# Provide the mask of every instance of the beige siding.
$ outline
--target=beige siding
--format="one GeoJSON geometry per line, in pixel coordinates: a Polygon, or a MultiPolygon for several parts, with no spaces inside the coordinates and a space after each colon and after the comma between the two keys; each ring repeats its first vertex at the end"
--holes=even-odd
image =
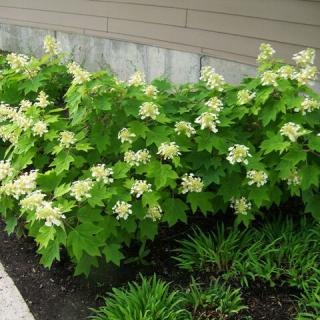
{"type": "MultiPolygon", "coordinates": [[[[320,51],[320,1],[298,0],[115,0],[111,1],[105,0],[0,0],[0,21],[13,24],[45,27],[50,29],[71,31],[85,34],[125,40],[200,53],[230,60],[253,64],[258,51],[258,47],[261,42],[269,42],[276,48],[278,55],[289,60],[293,53],[305,47],[313,47],[320,51]]],[[[320,58],[315,62],[320,66],[320,58]]]]}

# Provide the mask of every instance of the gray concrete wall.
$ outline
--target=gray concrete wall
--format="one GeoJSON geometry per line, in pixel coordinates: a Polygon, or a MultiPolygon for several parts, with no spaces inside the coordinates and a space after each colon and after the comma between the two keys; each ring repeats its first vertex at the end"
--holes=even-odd
{"type": "MultiPolygon", "coordinates": [[[[261,42],[268,42],[276,49],[276,56],[291,61],[292,54],[301,50],[306,47],[314,47],[320,54],[320,1],[309,0],[177,0],[5,0],[0,0],[0,23],[7,23],[15,25],[22,25],[58,31],[76,32],[88,35],[98,35],[104,38],[113,39],[190,52],[212,56],[241,63],[254,64],[258,52],[258,48],[261,42]]],[[[316,65],[320,67],[320,55],[315,61],[316,65]]]]}
{"type": "Polygon", "coordinates": [[[227,81],[237,84],[244,75],[255,75],[255,67],[248,65],[192,53],[123,41],[103,38],[74,33],[69,33],[61,31],[52,32],[48,30],[8,24],[0,24],[0,49],[8,51],[12,51],[40,56],[44,53],[42,47],[43,38],[48,34],[55,36],[60,43],[63,51],[70,53],[70,58],[74,59],[85,66],[88,70],[93,71],[104,68],[114,71],[122,80],[127,80],[136,70],[140,70],[144,72],[148,81],[163,76],[176,83],[193,82],[198,81],[202,65],[210,65],[216,68],[218,72],[224,75],[227,81]]]}
{"type": "MultiPolygon", "coordinates": [[[[0,49],[8,51],[12,51],[40,56],[44,53],[42,48],[43,38],[48,34],[55,36],[60,43],[63,50],[70,53],[70,57],[82,64],[90,71],[94,71],[98,69],[105,68],[114,72],[123,80],[127,80],[136,70],[140,70],[144,72],[148,81],[158,77],[164,76],[176,83],[194,82],[199,79],[200,71],[202,66],[209,65],[213,66],[217,72],[223,75],[228,83],[238,84],[244,76],[253,76],[257,73],[255,66],[223,59],[192,53],[158,47],[145,44],[140,44],[124,41],[91,36],[75,33],[70,33],[62,31],[50,31],[45,29],[41,29],[0,23],[0,49]]],[[[315,88],[320,92],[320,84],[316,83],[315,88]]]]}

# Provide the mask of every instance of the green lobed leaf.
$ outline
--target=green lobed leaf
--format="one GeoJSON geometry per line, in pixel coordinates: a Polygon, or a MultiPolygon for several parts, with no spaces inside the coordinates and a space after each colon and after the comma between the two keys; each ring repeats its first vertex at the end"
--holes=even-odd
{"type": "Polygon", "coordinates": [[[179,220],[185,223],[187,222],[187,216],[186,212],[189,208],[188,207],[182,200],[178,199],[170,198],[165,201],[162,205],[162,207],[164,211],[163,220],[164,222],[168,222],[169,226],[172,226],[178,222],[179,220]]]}
{"type": "Polygon", "coordinates": [[[194,193],[188,193],[187,200],[190,204],[193,212],[195,213],[198,209],[204,214],[211,212],[211,214],[214,210],[212,203],[212,202],[214,198],[214,194],[210,192],[204,192],[194,193]]]}

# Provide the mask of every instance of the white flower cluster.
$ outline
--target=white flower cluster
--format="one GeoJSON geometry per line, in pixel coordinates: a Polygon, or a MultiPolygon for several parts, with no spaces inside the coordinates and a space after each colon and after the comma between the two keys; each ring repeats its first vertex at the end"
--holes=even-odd
{"type": "Polygon", "coordinates": [[[60,133],[60,139],[59,137],[60,145],[61,147],[65,148],[69,148],[74,144],[76,143],[75,134],[72,132],[68,131],[64,131],[60,133]]]}
{"type": "Polygon", "coordinates": [[[258,56],[257,61],[260,63],[264,63],[271,59],[275,53],[275,51],[271,46],[271,45],[266,43],[262,43],[259,48],[260,52],[258,56]]]}
{"type": "Polygon", "coordinates": [[[215,113],[209,112],[205,112],[195,119],[195,123],[199,124],[201,126],[201,130],[203,130],[207,128],[214,133],[218,132],[217,125],[217,124],[221,122],[218,119],[218,115],[215,113]]]}
{"type": "Polygon", "coordinates": [[[238,214],[247,215],[251,209],[252,207],[251,203],[244,197],[242,197],[238,199],[232,199],[231,202],[231,208],[233,208],[234,209],[236,214],[238,214]]]}
{"type": "Polygon", "coordinates": [[[189,192],[200,192],[203,190],[204,184],[202,181],[203,180],[199,177],[195,177],[193,173],[189,174],[184,174],[183,178],[182,176],[181,188],[182,186],[181,193],[184,194],[185,194],[189,192]]]}
{"type": "Polygon", "coordinates": [[[154,207],[149,207],[145,216],[145,218],[149,218],[150,219],[154,222],[158,221],[156,220],[161,220],[162,214],[162,210],[160,206],[152,206],[154,207]]]}
{"type": "Polygon", "coordinates": [[[155,86],[151,85],[149,85],[145,87],[144,91],[145,95],[149,97],[156,98],[159,91],[158,90],[155,86]]]}
{"type": "Polygon", "coordinates": [[[0,187],[0,193],[4,194],[8,196],[12,196],[16,199],[18,199],[23,195],[29,194],[30,193],[36,189],[36,187],[37,171],[30,171],[30,172],[20,175],[16,180],[9,182],[4,185],[0,187]]]}
{"type": "Polygon", "coordinates": [[[20,205],[23,210],[28,210],[32,211],[37,209],[37,208],[41,206],[44,200],[45,196],[41,191],[37,190],[35,191],[34,191],[24,198],[25,199],[20,200],[20,205]]]}
{"type": "Polygon", "coordinates": [[[204,112],[199,116],[195,119],[195,123],[199,124],[201,128],[201,130],[203,130],[207,128],[211,131],[215,133],[218,132],[217,125],[217,124],[221,122],[218,120],[219,113],[223,108],[223,102],[217,97],[212,97],[204,104],[208,107],[209,111],[210,112],[204,112]]]}
{"type": "Polygon", "coordinates": [[[8,63],[13,70],[18,73],[19,72],[25,71],[25,70],[28,65],[29,61],[29,57],[23,54],[20,54],[12,53],[7,55],[6,59],[8,63]]]}
{"type": "Polygon", "coordinates": [[[148,183],[144,180],[136,180],[131,188],[130,193],[136,196],[136,198],[140,198],[143,194],[147,192],[151,192],[152,190],[152,185],[148,183]]]}
{"type": "Polygon", "coordinates": [[[211,98],[204,104],[209,108],[210,112],[217,114],[221,111],[223,106],[223,102],[217,97],[212,97],[214,98],[211,98]]]}
{"type": "Polygon", "coordinates": [[[157,154],[158,154],[165,160],[170,160],[177,156],[181,155],[181,154],[179,150],[179,146],[174,142],[169,142],[171,143],[161,143],[161,145],[159,146],[157,154]]]}
{"type": "Polygon", "coordinates": [[[11,120],[16,116],[17,112],[14,108],[10,107],[8,104],[2,103],[0,105],[0,122],[7,120],[11,120]]]}
{"type": "Polygon", "coordinates": [[[19,111],[19,112],[15,109],[11,107],[6,104],[0,104],[0,121],[3,121],[8,120],[15,124],[17,127],[24,131],[28,130],[32,125],[32,120],[25,116],[23,113],[19,111]]]}
{"type": "Polygon", "coordinates": [[[293,80],[295,79],[296,73],[295,68],[289,65],[285,65],[281,67],[280,67],[278,71],[278,74],[280,78],[288,80],[288,79],[293,80]]]}
{"type": "Polygon", "coordinates": [[[81,201],[83,200],[91,197],[91,193],[90,192],[93,186],[93,181],[90,179],[86,179],[84,180],[74,181],[71,186],[71,190],[70,195],[76,199],[77,201],[81,201]]]}
{"type": "Polygon", "coordinates": [[[307,97],[308,98],[305,98],[303,102],[302,102],[300,106],[294,109],[295,112],[300,112],[304,115],[308,112],[312,112],[316,110],[320,109],[320,102],[314,99],[311,99],[307,97]]]}
{"type": "Polygon", "coordinates": [[[49,35],[47,35],[44,40],[44,42],[43,46],[46,53],[53,56],[54,55],[58,55],[61,51],[60,45],[59,44],[55,38],[49,35]]]}
{"type": "Polygon", "coordinates": [[[54,225],[59,226],[63,223],[60,221],[66,217],[62,214],[60,209],[54,207],[52,203],[44,200],[45,196],[41,191],[37,190],[28,195],[20,201],[20,205],[23,210],[35,211],[35,216],[37,220],[46,220],[45,225],[50,227],[54,225]]]}
{"type": "Polygon", "coordinates": [[[112,209],[115,214],[117,215],[116,219],[118,220],[122,219],[127,220],[130,214],[131,216],[132,212],[132,208],[131,210],[132,205],[126,202],[122,201],[117,201],[115,205],[114,205],[112,209]]]}
{"type": "Polygon", "coordinates": [[[140,118],[144,120],[145,119],[150,118],[153,120],[157,119],[156,118],[160,113],[157,105],[151,102],[145,102],[140,106],[139,111],[140,118]]]}
{"type": "Polygon", "coordinates": [[[184,121],[180,121],[175,124],[175,132],[177,132],[177,135],[184,134],[189,138],[196,133],[196,130],[193,128],[191,123],[189,122],[184,121]]]}
{"type": "Polygon", "coordinates": [[[43,91],[41,91],[38,96],[36,100],[35,106],[42,108],[46,108],[51,102],[48,99],[48,95],[43,91]]]}
{"type": "Polygon", "coordinates": [[[12,131],[11,128],[6,127],[8,126],[0,126],[0,137],[4,142],[8,141],[12,144],[18,143],[17,142],[19,138],[19,135],[17,131],[15,130],[12,131]]]}
{"type": "MultiPolygon", "coordinates": [[[[35,216],[37,220],[43,219],[46,220],[45,225],[49,226],[56,225],[58,226],[61,225],[61,219],[65,218],[65,217],[58,208],[53,207],[52,203],[44,200],[45,196],[40,190],[36,190],[37,171],[34,170],[29,172],[21,174],[18,178],[5,184],[0,187],[0,195],[3,194],[7,196],[12,196],[16,199],[20,199],[22,196],[26,196],[19,201],[21,209],[29,211],[35,211],[35,216]]],[[[6,161],[0,161],[0,180],[4,179],[11,176],[13,171],[11,167],[10,162],[6,161]]]]}
{"type": "Polygon", "coordinates": [[[112,177],[113,173],[113,169],[111,168],[107,168],[106,169],[105,164],[97,164],[97,165],[92,167],[91,170],[92,177],[96,179],[96,181],[106,183],[104,184],[109,184],[113,182],[114,180],[112,177]]]}
{"type": "Polygon", "coordinates": [[[18,111],[12,119],[12,122],[19,128],[23,131],[25,131],[31,127],[33,123],[33,121],[29,118],[27,117],[23,114],[19,112],[18,111]]]}
{"type": "MultiPolygon", "coordinates": [[[[27,100],[21,100],[19,111],[5,104],[0,104],[0,121],[8,120],[11,122],[23,131],[27,131],[30,127],[35,136],[42,136],[48,132],[47,124],[43,121],[38,121],[34,123],[33,120],[26,116],[24,113],[26,111],[32,106],[31,102],[27,100]]],[[[0,134],[0,136],[4,141],[8,140],[12,143],[16,142],[18,135],[18,131],[10,132],[6,132],[5,127],[0,128],[3,130],[0,134]]]]}
{"type": "Polygon", "coordinates": [[[68,73],[72,75],[73,76],[73,80],[72,83],[81,85],[82,84],[89,81],[91,76],[89,72],[81,68],[77,63],[73,62],[67,65],[68,71],[68,73]]]}
{"type": "Polygon", "coordinates": [[[127,142],[132,143],[134,138],[137,136],[135,134],[130,132],[129,129],[125,128],[124,128],[120,130],[118,134],[118,138],[121,142],[122,143],[127,142]]]}
{"type": "Polygon", "coordinates": [[[48,201],[43,201],[41,205],[37,208],[35,214],[36,218],[40,220],[42,219],[46,220],[45,225],[50,227],[54,225],[59,226],[63,223],[62,222],[61,220],[66,218],[64,214],[62,214],[60,209],[55,207],[54,207],[52,203],[48,201]]]}
{"type": "Polygon", "coordinates": [[[238,144],[232,145],[234,146],[229,147],[229,153],[226,159],[233,165],[237,163],[244,163],[246,166],[248,163],[248,158],[252,156],[249,152],[249,148],[247,146],[238,144]]]}
{"type": "Polygon", "coordinates": [[[224,90],[223,87],[225,85],[225,81],[223,76],[217,73],[213,73],[215,74],[212,74],[207,83],[208,88],[214,90],[214,89],[218,91],[222,91],[224,90]]]}
{"type": "Polygon", "coordinates": [[[256,95],[255,93],[250,91],[246,89],[242,89],[244,90],[240,90],[237,94],[237,103],[240,105],[244,105],[249,103],[254,99],[256,95]]]}
{"type": "MultiPolygon", "coordinates": [[[[11,125],[1,125],[0,128],[0,139],[4,141],[4,142],[8,141],[12,144],[14,144],[18,141],[19,137],[19,135],[18,131],[13,129],[11,125]]],[[[13,121],[13,120],[17,115],[17,111],[13,108],[9,107],[7,104],[1,103],[0,106],[0,122],[2,122],[8,120],[13,121]]]]}
{"type": "Polygon", "coordinates": [[[307,48],[306,50],[303,50],[298,53],[294,54],[292,59],[294,60],[297,66],[301,67],[305,67],[314,63],[315,57],[315,50],[311,48],[307,48]]]}
{"type": "Polygon", "coordinates": [[[291,122],[287,122],[289,123],[284,124],[280,130],[280,134],[289,138],[290,141],[295,142],[296,142],[299,137],[303,134],[300,130],[303,128],[298,124],[291,122]]]}
{"type": "Polygon", "coordinates": [[[284,180],[286,180],[288,185],[291,186],[291,185],[296,186],[300,185],[302,180],[301,177],[298,172],[296,168],[292,170],[291,171],[287,178],[284,180]]]}
{"type": "Polygon", "coordinates": [[[308,66],[303,69],[302,69],[297,73],[295,74],[295,78],[300,85],[305,85],[309,83],[310,81],[318,79],[317,78],[318,71],[317,67],[313,66],[308,66]]]}
{"type": "Polygon", "coordinates": [[[138,166],[142,164],[146,164],[150,161],[151,157],[151,156],[148,150],[147,149],[144,149],[140,150],[136,151],[138,152],[130,151],[132,150],[126,152],[124,155],[124,161],[130,165],[133,166],[138,166]]]}
{"type": "Polygon", "coordinates": [[[270,85],[275,87],[278,86],[277,80],[278,78],[278,74],[270,70],[268,70],[264,72],[261,77],[261,84],[264,86],[268,86],[270,85]]]}
{"type": "Polygon", "coordinates": [[[210,77],[215,71],[215,69],[213,67],[209,66],[206,66],[202,67],[201,71],[200,80],[205,82],[209,82],[208,81],[210,77]]]}
{"type": "Polygon", "coordinates": [[[40,69],[38,65],[32,65],[32,60],[27,56],[23,54],[20,54],[12,53],[7,55],[6,59],[11,68],[17,73],[23,72],[23,74],[27,76],[30,79],[37,75],[40,69]]]}
{"type": "Polygon", "coordinates": [[[254,185],[254,184],[258,187],[260,187],[266,184],[268,180],[268,175],[263,171],[251,170],[247,172],[247,178],[249,179],[248,184],[249,185],[254,185]]]}
{"type": "Polygon", "coordinates": [[[41,137],[46,133],[48,132],[48,128],[46,122],[42,121],[38,121],[35,123],[34,124],[32,128],[32,131],[35,136],[39,136],[41,137]]]}
{"type": "Polygon", "coordinates": [[[7,160],[0,160],[0,182],[8,177],[12,176],[13,172],[13,170],[11,166],[11,162],[7,160]]]}
{"type": "Polygon", "coordinates": [[[294,77],[300,85],[304,85],[309,83],[309,81],[316,80],[318,72],[317,67],[313,66],[312,66],[314,62],[315,58],[315,50],[311,48],[308,48],[308,49],[301,51],[298,53],[294,54],[293,59],[298,67],[300,68],[299,72],[296,72],[294,77]]]}
{"type": "Polygon", "coordinates": [[[20,105],[19,111],[24,112],[25,112],[33,106],[32,102],[28,100],[23,100],[21,101],[19,107],[20,105]]]}
{"type": "Polygon", "coordinates": [[[206,82],[206,86],[210,89],[219,91],[223,91],[223,87],[225,84],[225,82],[223,76],[215,72],[215,69],[209,66],[206,66],[201,69],[201,73],[200,80],[206,82]]]}
{"type": "Polygon", "coordinates": [[[145,85],[145,77],[144,73],[140,71],[136,71],[130,78],[128,82],[130,86],[140,86],[145,85]]]}

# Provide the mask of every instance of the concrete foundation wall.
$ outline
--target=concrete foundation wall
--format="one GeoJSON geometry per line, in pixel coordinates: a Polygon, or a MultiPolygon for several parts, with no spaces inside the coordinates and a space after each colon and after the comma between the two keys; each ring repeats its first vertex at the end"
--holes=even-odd
{"type": "MultiPolygon", "coordinates": [[[[62,31],[50,31],[48,30],[8,24],[0,24],[0,49],[39,56],[43,55],[43,38],[48,34],[55,36],[60,43],[63,51],[70,53],[70,58],[74,59],[85,66],[88,70],[93,71],[104,68],[108,69],[114,72],[123,80],[127,80],[136,70],[140,70],[144,72],[148,81],[161,76],[167,77],[172,81],[176,83],[194,82],[199,79],[200,71],[202,66],[209,65],[213,66],[217,72],[223,75],[228,83],[238,84],[244,76],[253,76],[257,73],[255,66],[193,53],[161,48],[154,46],[98,37],[90,36],[74,33],[69,33],[62,31]]],[[[320,84],[316,82],[315,87],[317,91],[320,91],[320,84]]]]}

